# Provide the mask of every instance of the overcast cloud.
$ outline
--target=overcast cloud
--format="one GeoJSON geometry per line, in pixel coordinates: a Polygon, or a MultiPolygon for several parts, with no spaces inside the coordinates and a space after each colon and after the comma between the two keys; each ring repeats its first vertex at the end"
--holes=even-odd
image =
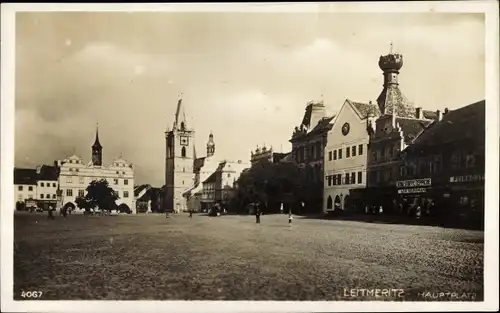
{"type": "Polygon", "coordinates": [[[484,37],[484,16],[480,14],[374,14],[240,13],[18,13],[16,23],[16,111],[15,166],[34,166],[63,158],[75,152],[88,161],[98,121],[104,160],[107,164],[120,154],[135,165],[137,182],[162,186],[164,177],[165,128],[172,125],[178,95],[182,92],[186,112],[196,130],[196,144],[199,157],[204,155],[209,132],[213,131],[218,156],[248,161],[252,149],[265,143],[285,152],[290,150],[289,139],[295,126],[301,122],[306,101],[323,97],[330,114],[336,112],[346,98],[358,101],[374,101],[381,91],[383,80],[378,64],[378,57],[389,52],[389,43],[394,41],[394,50],[404,55],[404,65],[399,76],[402,92],[418,106],[431,110],[460,107],[485,98],[484,37]]]}

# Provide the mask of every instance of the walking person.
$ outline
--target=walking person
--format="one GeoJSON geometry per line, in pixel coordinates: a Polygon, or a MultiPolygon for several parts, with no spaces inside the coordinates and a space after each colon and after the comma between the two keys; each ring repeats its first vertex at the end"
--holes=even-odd
{"type": "Polygon", "coordinates": [[[260,224],[260,218],[261,212],[260,203],[257,203],[255,210],[256,209],[255,213],[256,211],[255,215],[256,213],[256,223],[259,224],[260,224]]]}
{"type": "Polygon", "coordinates": [[[293,219],[292,211],[290,209],[289,211],[289,216],[288,218],[289,226],[291,226],[293,219]]]}
{"type": "Polygon", "coordinates": [[[49,206],[48,211],[48,219],[52,219],[52,220],[54,219],[53,210],[52,206],[49,206]]]}
{"type": "Polygon", "coordinates": [[[191,209],[189,211],[189,218],[191,219],[193,215],[193,213],[191,209]]]}

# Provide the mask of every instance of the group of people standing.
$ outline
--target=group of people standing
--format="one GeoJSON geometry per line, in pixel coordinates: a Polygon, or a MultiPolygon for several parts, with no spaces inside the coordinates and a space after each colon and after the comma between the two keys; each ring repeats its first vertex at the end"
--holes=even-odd
{"type": "MultiPolygon", "coordinates": [[[[258,202],[255,205],[255,211],[256,223],[259,224],[260,224],[260,220],[262,213],[263,215],[261,208],[262,208],[262,204],[258,202]]],[[[293,217],[291,209],[291,207],[288,212],[288,221],[291,226],[293,219],[293,217]]],[[[280,213],[282,213],[283,215],[284,210],[284,206],[282,202],[280,205],[280,213]]],[[[302,205],[303,207],[303,202],[302,205]]]]}

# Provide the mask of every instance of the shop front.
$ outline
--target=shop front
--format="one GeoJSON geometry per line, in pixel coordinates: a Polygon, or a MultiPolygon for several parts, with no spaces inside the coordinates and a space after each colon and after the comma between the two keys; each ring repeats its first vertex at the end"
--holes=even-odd
{"type": "Polygon", "coordinates": [[[419,207],[420,207],[420,214],[428,216],[433,215],[435,210],[434,210],[436,198],[432,191],[432,178],[424,178],[422,179],[417,179],[400,181],[396,182],[398,196],[393,203],[394,209],[400,214],[412,216],[416,214],[419,207]]]}
{"type": "Polygon", "coordinates": [[[484,224],[484,174],[476,174],[472,175],[453,176],[449,178],[449,183],[448,192],[444,194],[449,200],[449,215],[452,220],[467,224],[474,227],[482,228],[484,224]]]}

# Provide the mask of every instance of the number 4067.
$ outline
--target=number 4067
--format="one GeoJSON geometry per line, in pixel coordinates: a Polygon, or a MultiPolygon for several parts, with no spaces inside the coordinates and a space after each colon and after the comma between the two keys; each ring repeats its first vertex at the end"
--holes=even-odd
{"type": "Polygon", "coordinates": [[[35,299],[37,298],[41,298],[43,293],[42,291],[22,291],[21,293],[21,297],[24,298],[31,298],[35,299]]]}

